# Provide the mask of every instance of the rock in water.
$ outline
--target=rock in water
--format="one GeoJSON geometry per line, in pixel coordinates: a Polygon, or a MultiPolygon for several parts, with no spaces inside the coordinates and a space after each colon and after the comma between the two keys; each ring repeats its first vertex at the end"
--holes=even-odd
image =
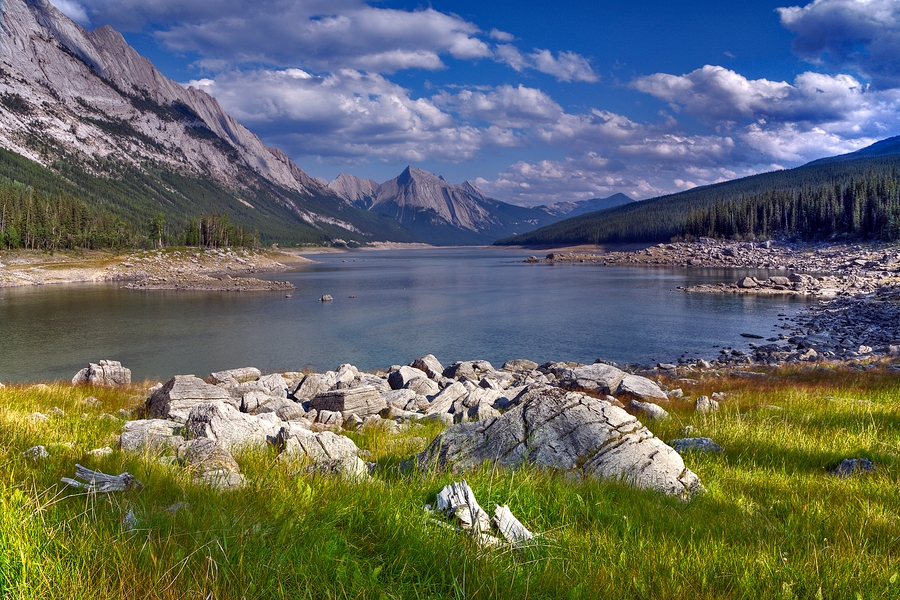
{"type": "Polygon", "coordinates": [[[636,487],[654,489],[686,500],[703,489],[698,477],[686,467],[677,452],[657,438],[636,419],[621,409],[605,401],[551,387],[545,387],[524,393],[518,406],[501,416],[474,423],[459,424],[444,430],[417,459],[420,469],[435,466],[457,469],[472,468],[486,461],[513,468],[526,463],[584,475],[620,480],[636,487]]]}

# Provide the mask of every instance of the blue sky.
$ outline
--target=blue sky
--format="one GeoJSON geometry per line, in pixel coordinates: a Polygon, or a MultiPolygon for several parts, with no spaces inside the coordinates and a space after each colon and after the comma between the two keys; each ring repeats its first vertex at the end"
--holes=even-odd
{"type": "Polygon", "coordinates": [[[762,0],[676,2],[649,0],[623,2],[436,0],[429,2],[347,0],[51,0],[87,29],[110,23],[171,79],[204,89],[267,144],[281,148],[306,172],[331,180],[342,171],[383,182],[396,176],[408,163],[442,175],[451,182],[473,181],[495,199],[525,205],[608,196],[617,192],[645,198],[769,170],[796,166],[820,157],[849,152],[900,132],[900,0],[818,0],[800,5],[762,0]]]}

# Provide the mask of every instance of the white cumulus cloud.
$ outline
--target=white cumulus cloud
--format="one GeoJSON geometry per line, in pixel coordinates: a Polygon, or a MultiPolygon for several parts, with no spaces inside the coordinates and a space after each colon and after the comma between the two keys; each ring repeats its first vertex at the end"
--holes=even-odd
{"type": "Polygon", "coordinates": [[[885,89],[900,86],[900,63],[897,59],[900,54],[900,3],[895,0],[816,0],[804,6],[791,6],[778,9],[782,25],[797,35],[792,43],[793,51],[805,59],[843,69],[852,69],[869,78],[874,87],[885,89]]]}
{"type": "Polygon", "coordinates": [[[517,71],[532,69],[555,77],[558,81],[565,82],[577,81],[586,82],[597,82],[600,78],[593,69],[588,59],[581,55],[573,52],[558,52],[555,57],[549,49],[536,49],[527,55],[522,53],[518,48],[510,44],[501,44],[496,47],[494,52],[495,60],[509,66],[517,71]]]}

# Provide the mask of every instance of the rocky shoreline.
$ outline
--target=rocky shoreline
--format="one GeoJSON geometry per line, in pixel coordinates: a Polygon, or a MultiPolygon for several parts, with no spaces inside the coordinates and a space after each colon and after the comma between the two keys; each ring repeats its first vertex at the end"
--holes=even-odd
{"type": "MultiPolygon", "coordinates": [[[[641,422],[669,417],[662,404],[688,401],[681,390],[666,393],[661,382],[600,362],[590,365],[563,362],[539,364],[525,359],[510,360],[498,368],[483,360],[460,361],[445,367],[432,354],[370,375],[347,363],[324,373],[276,373],[263,375],[258,368],[246,367],[211,373],[205,380],[192,375],[178,375],[151,388],[135,419],[125,422],[118,443],[123,451],[154,455],[167,464],[181,464],[189,468],[198,482],[221,488],[242,487],[246,482],[231,454],[235,449],[275,447],[280,460],[305,460],[308,470],[365,479],[380,467],[367,462],[347,432],[378,428],[389,434],[430,422],[446,427],[424,450],[410,457],[402,469],[465,471],[486,462],[510,469],[530,464],[588,478],[609,478],[687,500],[704,489],[696,475],[687,468],[678,452],[648,430],[641,422]]],[[[117,361],[103,360],[78,371],[72,385],[126,386],[131,384],[130,371],[117,361]]],[[[704,396],[696,400],[696,411],[711,411],[719,407],[716,401],[704,396]]]]}
{"type": "MultiPolygon", "coordinates": [[[[757,365],[778,366],[786,363],[831,360],[853,360],[900,355],[900,247],[896,244],[798,244],[787,242],[725,242],[703,238],[695,242],[662,244],[631,252],[610,252],[601,254],[577,250],[551,252],[541,259],[531,255],[525,263],[568,263],[642,267],[758,269],[777,272],[763,277],[745,276],[736,281],[677,288],[680,292],[797,296],[820,300],[817,304],[800,310],[796,316],[783,315],[784,322],[777,325],[784,333],[749,344],[749,350],[723,348],[715,361],[701,361],[712,368],[739,365],[747,367],[757,365]]],[[[682,357],[678,365],[697,365],[682,357]]],[[[747,338],[760,338],[747,333],[747,338]]]]}
{"type": "Polygon", "coordinates": [[[276,273],[291,269],[294,265],[313,262],[294,254],[276,250],[192,248],[176,249],[169,248],[161,250],[133,251],[123,255],[100,252],[65,253],[22,252],[7,253],[0,258],[0,287],[89,282],[122,282],[126,288],[140,290],[270,291],[291,291],[295,287],[288,282],[266,281],[249,275],[261,273],[276,273]]]}

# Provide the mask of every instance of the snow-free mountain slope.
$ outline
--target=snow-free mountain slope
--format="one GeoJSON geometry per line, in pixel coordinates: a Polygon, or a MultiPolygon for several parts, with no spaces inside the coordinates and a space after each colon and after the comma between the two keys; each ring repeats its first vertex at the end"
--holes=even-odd
{"type": "MultiPolygon", "coordinates": [[[[248,230],[259,230],[262,238],[321,243],[339,239],[361,241],[384,239],[413,242],[416,238],[397,223],[346,204],[335,193],[303,172],[280,150],[266,147],[259,138],[222,110],[217,100],[197,89],[183,87],[162,75],[151,63],[131,48],[117,31],[106,26],[87,32],[45,0],[2,0],[0,24],[0,146],[65,176],[88,203],[100,204],[138,225],[161,212],[175,228],[203,212],[226,213],[248,230]]],[[[12,171],[34,170],[11,158],[12,171]]],[[[28,182],[13,173],[12,178],[28,182]]]]}

